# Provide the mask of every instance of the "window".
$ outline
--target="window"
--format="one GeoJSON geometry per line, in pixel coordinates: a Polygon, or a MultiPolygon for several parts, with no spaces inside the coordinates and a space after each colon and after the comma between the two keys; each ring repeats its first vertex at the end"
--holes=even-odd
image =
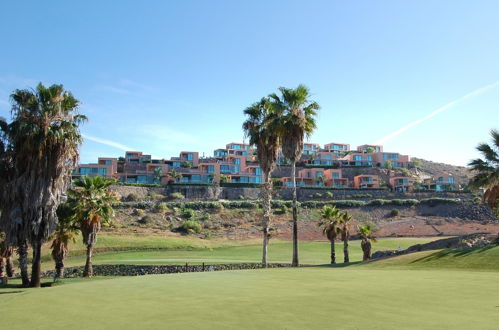
{"type": "Polygon", "coordinates": [[[319,171],[315,172],[315,178],[319,178],[319,177],[323,176],[323,172],[322,171],[319,171]]]}
{"type": "Polygon", "coordinates": [[[240,158],[236,158],[233,160],[233,164],[240,164],[241,163],[241,159],[240,158]]]}
{"type": "Polygon", "coordinates": [[[99,168],[99,175],[104,176],[106,176],[107,172],[107,169],[105,168],[99,168]]]}
{"type": "Polygon", "coordinates": [[[112,165],[112,161],[110,160],[105,160],[104,163],[106,165],[112,165]]]}
{"type": "Polygon", "coordinates": [[[255,170],[255,174],[259,176],[262,174],[261,169],[262,168],[256,168],[255,170]]]}
{"type": "Polygon", "coordinates": [[[215,167],[214,165],[208,165],[207,168],[207,172],[210,173],[214,173],[215,167]]]}
{"type": "Polygon", "coordinates": [[[83,175],[89,175],[90,173],[90,168],[86,167],[81,167],[80,170],[80,174],[83,175]]]}
{"type": "Polygon", "coordinates": [[[355,155],[354,157],[354,161],[362,161],[362,156],[360,155],[355,155]]]}
{"type": "Polygon", "coordinates": [[[338,179],[336,178],[340,178],[340,177],[339,173],[335,172],[333,172],[333,178],[338,179]]]}
{"type": "Polygon", "coordinates": [[[327,154],[326,153],[325,159],[327,160],[331,160],[331,155],[327,154]]]}
{"type": "Polygon", "coordinates": [[[454,184],[454,177],[448,177],[448,183],[450,184],[454,184]]]}
{"type": "Polygon", "coordinates": [[[99,168],[91,168],[91,174],[98,174],[99,170],[99,168]]]}

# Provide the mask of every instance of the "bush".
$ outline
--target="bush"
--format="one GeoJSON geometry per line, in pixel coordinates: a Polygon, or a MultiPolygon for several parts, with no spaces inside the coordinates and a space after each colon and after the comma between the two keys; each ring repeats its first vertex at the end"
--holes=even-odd
{"type": "Polygon", "coordinates": [[[387,200],[379,199],[375,199],[367,203],[368,206],[382,206],[386,204],[387,202],[387,200]]]}
{"type": "Polygon", "coordinates": [[[435,206],[440,204],[451,203],[458,203],[461,201],[457,199],[447,198],[433,197],[435,198],[431,198],[423,199],[419,202],[422,204],[425,204],[431,206],[435,206]]]}
{"type": "Polygon", "coordinates": [[[149,193],[149,198],[155,200],[162,200],[166,197],[164,195],[156,193],[151,193],[150,195],[149,193]]]}
{"type": "Polygon", "coordinates": [[[140,220],[136,221],[141,224],[148,224],[152,223],[154,219],[153,218],[153,217],[149,215],[147,215],[143,216],[140,220]]]}
{"type": "Polygon", "coordinates": [[[202,228],[199,222],[192,220],[187,220],[182,223],[182,224],[178,229],[183,232],[187,233],[188,234],[196,233],[200,233],[202,229],[202,228]]]}
{"type": "Polygon", "coordinates": [[[324,197],[331,198],[335,197],[334,196],[332,192],[328,191],[329,192],[324,193],[324,197]]]}
{"type": "Polygon", "coordinates": [[[146,211],[145,213],[145,210],[141,209],[134,209],[132,213],[132,214],[137,216],[141,216],[145,215],[146,211]]]}
{"type": "Polygon", "coordinates": [[[185,199],[185,196],[183,194],[176,192],[178,193],[171,193],[168,198],[172,200],[181,200],[185,199]]]}
{"type": "Polygon", "coordinates": [[[130,193],[126,198],[126,201],[133,202],[139,201],[140,200],[140,196],[139,195],[134,193],[130,193]]]}
{"type": "Polygon", "coordinates": [[[164,212],[168,210],[168,206],[165,202],[161,202],[154,205],[154,210],[159,213],[164,212]]]}
{"type": "Polygon", "coordinates": [[[181,216],[187,219],[189,219],[193,218],[195,213],[192,209],[186,208],[181,208],[180,211],[181,216]]]}
{"type": "Polygon", "coordinates": [[[276,208],[274,211],[274,214],[286,214],[288,212],[288,208],[284,205],[283,204],[280,208],[276,208]]]}
{"type": "Polygon", "coordinates": [[[400,215],[400,211],[397,209],[392,209],[389,214],[389,217],[396,217],[400,215]]]}

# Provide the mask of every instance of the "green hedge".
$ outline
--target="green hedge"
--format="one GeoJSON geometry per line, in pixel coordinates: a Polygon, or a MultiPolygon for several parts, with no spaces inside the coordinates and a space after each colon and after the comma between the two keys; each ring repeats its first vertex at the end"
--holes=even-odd
{"type": "Polygon", "coordinates": [[[255,183],[230,183],[224,182],[226,183],[220,183],[220,186],[223,187],[228,187],[245,188],[260,188],[261,186],[261,184],[255,183]]]}

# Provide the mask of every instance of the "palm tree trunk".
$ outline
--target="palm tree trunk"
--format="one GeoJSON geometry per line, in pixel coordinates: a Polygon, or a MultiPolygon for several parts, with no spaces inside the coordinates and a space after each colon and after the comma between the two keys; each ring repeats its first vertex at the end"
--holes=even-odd
{"type": "Polygon", "coordinates": [[[91,258],[92,258],[93,250],[93,244],[88,244],[87,247],[86,258],[86,262],[83,276],[86,277],[92,277],[93,275],[93,268],[91,258]]]}
{"type": "Polygon", "coordinates": [[[299,264],[298,255],[298,232],[297,215],[298,211],[297,206],[297,198],[296,175],[296,162],[293,161],[291,165],[291,172],[293,192],[293,249],[292,266],[296,268],[299,264]]]}
{"type": "Polygon", "coordinates": [[[6,272],[6,258],[0,257],[0,281],[2,285],[7,285],[8,283],[8,278],[6,272]]]}
{"type": "Polygon", "coordinates": [[[15,273],[15,270],[12,256],[8,256],[10,257],[6,258],[6,268],[7,276],[10,277],[14,277],[15,273]]]}
{"type": "Polygon", "coordinates": [[[335,244],[334,240],[332,241],[331,242],[331,264],[336,264],[336,259],[335,248],[335,244]]]}
{"type": "Polygon", "coordinates": [[[58,260],[56,260],[55,265],[56,268],[55,279],[59,279],[64,277],[64,259],[62,258],[58,258],[58,260]]]}
{"type": "Polygon", "coordinates": [[[269,238],[269,227],[271,219],[271,193],[272,185],[270,181],[270,177],[269,173],[264,173],[264,183],[262,187],[262,196],[263,208],[264,212],[262,220],[263,242],[262,265],[267,268],[267,258],[269,238]]]}
{"type": "Polygon", "coordinates": [[[343,246],[344,254],[344,263],[349,263],[349,253],[348,246],[349,244],[348,239],[345,239],[344,242],[344,248],[343,246]]]}
{"type": "Polygon", "coordinates": [[[33,249],[33,255],[32,266],[31,281],[30,286],[33,287],[40,287],[41,285],[40,279],[41,273],[41,246],[42,244],[39,240],[38,242],[34,242],[32,245],[33,249]]]}
{"type": "Polygon", "coordinates": [[[361,247],[363,251],[363,261],[369,260],[371,257],[371,244],[369,240],[365,239],[363,239],[361,243],[361,247]]]}
{"type": "Polygon", "coordinates": [[[17,251],[19,256],[19,264],[22,282],[22,286],[24,287],[28,287],[30,283],[29,279],[28,268],[28,246],[26,241],[24,241],[19,244],[17,251]]]}

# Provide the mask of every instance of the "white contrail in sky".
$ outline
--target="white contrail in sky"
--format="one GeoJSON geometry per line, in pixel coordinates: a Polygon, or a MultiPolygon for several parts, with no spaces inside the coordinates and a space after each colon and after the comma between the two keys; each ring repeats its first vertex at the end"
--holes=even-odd
{"type": "Polygon", "coordinates": [[[115,148],[120,149],[124,151],[127,151],[136,150],[125,145],[110,140],[102,139],[97,137],[91,136],[84,134],[81,135],[85,138],[85,139],[105,145],[110,146],[115,148]]]}
{"type": "Polygon", "coordinates": [[[424,117],[414,121],[385,136],[381,138],[374,142],[375,145],[382,145],[387,141],[399,135],[412,127],[417,125],[431,118],[440,113],[445,111],[466,100],[488,91],[489,90],[498,86],[499,86],[499,81],[496,82],[477,89],[437,109],[432,112],[424,117]]]}

